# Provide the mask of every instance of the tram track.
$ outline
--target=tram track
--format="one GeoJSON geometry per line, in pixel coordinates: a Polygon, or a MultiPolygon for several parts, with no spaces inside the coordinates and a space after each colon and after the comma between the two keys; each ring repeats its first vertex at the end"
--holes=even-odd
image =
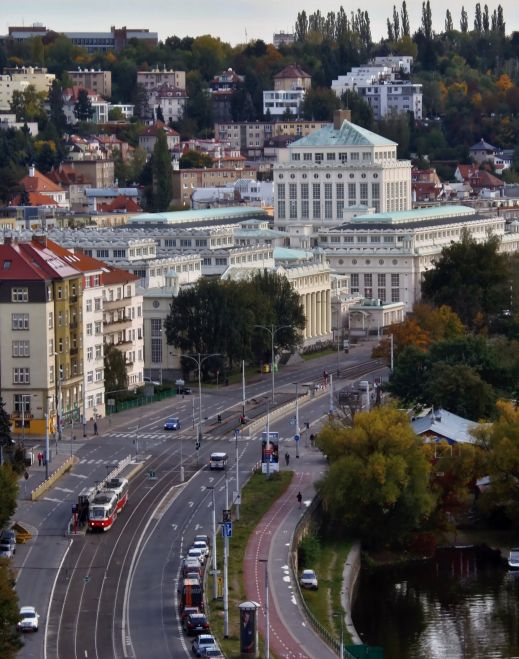
{"type": "Polygon", "coordinates": [[[129,501],[112,529],[103,535],[91,534],[74,538],[71,550],[58,576],[54,597],[49,610],[49,632],[46,651],[47,658],[65,659],[90,657],[104,658],[125,656],[125,649],[117,646],[116,639],[122,636],[114,632],[122,623],[120,584],[128,578],[128,571],[138,547],[137,539],[141,537],[147,523],[171,488],[179,484],[175,459],[177,451],[172,454],[170,445],[147,463],[147,467],[157,473],[157,481],[151,481],[142,473],[132,482],[129,501]]]}

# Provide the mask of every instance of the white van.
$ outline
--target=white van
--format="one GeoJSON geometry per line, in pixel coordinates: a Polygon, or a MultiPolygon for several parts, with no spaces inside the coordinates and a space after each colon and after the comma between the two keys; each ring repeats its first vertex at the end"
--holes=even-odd
{"type": "Polygon", "coordinates": [[[210,455],[209,466],[210,470],[218,469],[220,470],[224,470],[226,469],[228,457],[226,453],[220,452],[215,452],[210,455]]]}

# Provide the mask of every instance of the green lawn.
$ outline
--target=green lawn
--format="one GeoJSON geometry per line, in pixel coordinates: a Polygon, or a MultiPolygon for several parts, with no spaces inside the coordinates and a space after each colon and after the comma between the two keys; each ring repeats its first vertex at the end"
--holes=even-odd
{"type": "MultiPolygon", "coordinates": [[[[341,630],[340,615],[344,615],[340,595],[342,587],[342,576],[344,565],[352,543],[348,540],[332,540],[320,539],[321,550],[317,564],[310,566],[316,571],[319,582],[319,587],[318,591],[303,590],[303,597],[308,607],[320,624],[339,639],[341,630]]],[[[349,635],[345,629],[344,644],[352,642],[349,635]]]]}
{"type": "MultiPolygon", "coordinates": [[[[222,650],[229,659],[240,658],[238,604],[246,600],[243,578],[243,567],[244,555],[247,543],[256,526],[271,506],[288,489],[294,473],[290,471],[283,471],[274,474],[268,479],[262,474],[254,474],[242,490],[242,502],[240,508],[240,522],[233,521],[233,534],[229,544],[228,583],[229,639],[223,639],[223,600],[211,600],[212,590],[211,576],[208,577],[206,586],[209,620],[212,632],[217,638],[222,650]]],[[[217,535],[218,570],[223,570],[223,548],[221,534],[217,535]]]]}

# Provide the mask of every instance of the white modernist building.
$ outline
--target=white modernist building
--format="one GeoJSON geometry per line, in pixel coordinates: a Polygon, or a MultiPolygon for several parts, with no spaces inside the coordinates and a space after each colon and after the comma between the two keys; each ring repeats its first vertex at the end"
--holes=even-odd
{"type": "Polygon", "coordinates": [[[359,214],[359,204],[366,211],[371,208],[378,212],[404,211],[411,208],[411,161],[397,160],[397,144],[350,122],[348,111],[336,111],[334,118],[334,124],[323,128],[291,144],[281,154],[279,163],[274,166],[275,204],[274,227],[287,232],[293,224],[311,224],[314,238],[321,228],[335,226],[354,214],[359,214]]]}
{"type": "Polygon", "coordinates": [[[411,312],[414,303],[420,299],[422,275],[433,267],[443,248],[461,240],[465,232],[480,243],[493,234],[501,239],[501,252],[514,252],[519,248],[519,222],[509,222],[502,216],[492,213],[479,213],[471,207],[459,206],[442,206],[389,213],[360,215],[332,229],[323,229],[319,234],[319,246],[325,250],[327,260],[333,270],[349,275],[351,294],[365,298],[379,300],[381,304],[403,302],[406,312],[411,312]]]}

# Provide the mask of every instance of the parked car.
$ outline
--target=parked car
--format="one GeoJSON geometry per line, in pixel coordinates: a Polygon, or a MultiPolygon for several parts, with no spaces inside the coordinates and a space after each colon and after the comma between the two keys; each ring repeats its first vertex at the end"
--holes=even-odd
{"type": "Polygon", "coordinates": [[[300,579],[300,583],[301,587],[316,590],[318,589],[318,580],[315,571],[310,569],[307,569],[302,572],[300,579]]]}
{"type": "Polygon", "coordinates": [[[0,544],[9,544],[13,550],[13,555],[16,551],[16,545],[17,543],[15,530],[11,529],[5,529],[0,532],[0,544]]]}
{"type": "Polygon", "coordinates": [[[17,625],[17,629],[21,631],[30,631],[37,632],[39,624],[39,615],[36,610],[34,606],[25,606],[20,608],[20,619],[17,625]]]}
{"type": "Polygon", "coordinates": [[[223,659],[224,656],[218,646],[214,645],[212,646],[208,646],[203,649],[201,655],[202,659],[223,659]]]}
{"type": "Polygon", "coordinates": [[[192,636],[200,634],[205,632],[209,629],[209,625],[207,619],[205,615],[201,613],[190,613],[185,619],[183,624],[185,633],[192,636]]]}
{"type": "Polygon", "coordinates": [[[215,646],[216,644],[215,638],[210,634],[200,634],[193,642],[192,646],[192,650],[196,657],[200,657],[202,653],[203,649],[209,646],[215,646]]]}
{"type": "Polygon", "coordinates": [[[200,576],[202,571],[202,567],[198,558],[187,558],[183,560],[182,571],[184,578],[187,578],[187,574],[192,572],[196,572],[200,576]]]}
{"type": "Polygon", "coordinates": [[[164,430],[179,430],[181,427],[181,423],[179,418],[175,417],[169,417],[166,421],[164,425],[164,430]]]}
{"type": "Polygon", "coordinates": [[[1,545],[0,543],[0,557],[3,558],[12,558],[14,554],[13,546],[10,544],[6,543],[2,543],[1,545]]]}
{"type": "Polygon", "coordinates": [[[145,376],[144,378],[143,376],[143,382],[146,384],[152,384],[155,386],[160,386],[160,382],[152,379],[149,377],[145,376]]]}

